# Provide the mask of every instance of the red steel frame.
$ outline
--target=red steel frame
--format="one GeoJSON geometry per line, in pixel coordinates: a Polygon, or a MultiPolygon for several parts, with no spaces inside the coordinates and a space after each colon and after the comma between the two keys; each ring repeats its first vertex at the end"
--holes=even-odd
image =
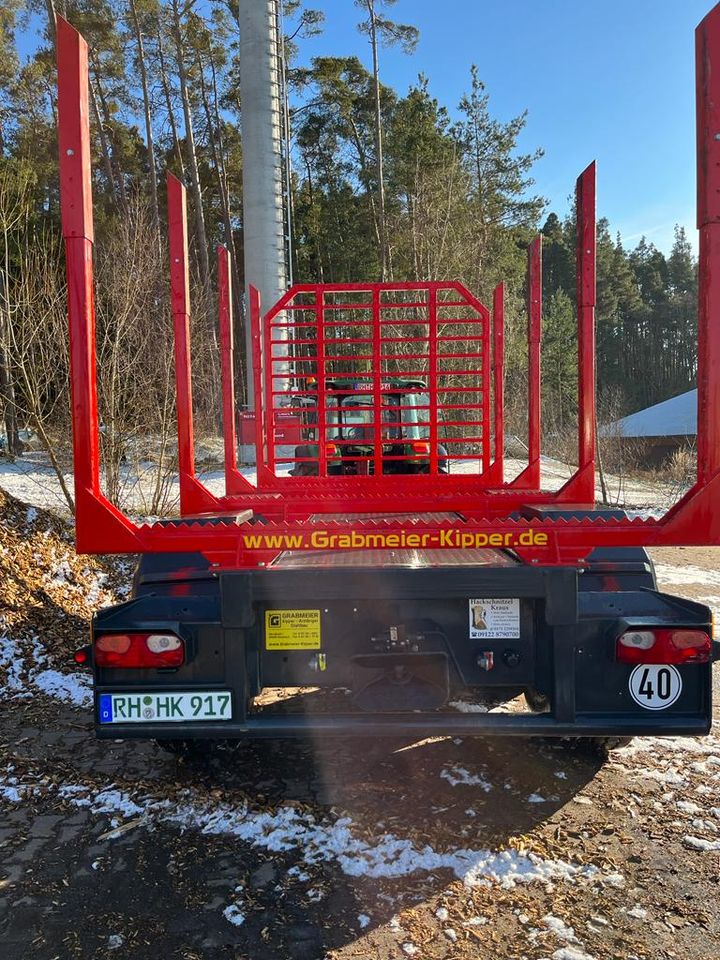
{"type": "MultiPolygon", "coordinates": [[[[661,520],[537,515],[543,505],[588,504],[594,499],[595,421],[594,328],[595,279],[595,168],[592,164],[578,180],[578,273],[579,463],[577,473],[555,494],[503,485],[491,468],[482,482],[478,476],[376,477],[376,489],[370,492],[365,476],[361,493],[336,482],[347,478],[279,478],[259,469],[256,487],[238,473],[232,448],[227,451],[228,489],[224,497],[212,497],[195,476],[192,435],[192,395],[190,378],[187,228],[182,184],[169,179],[172,299],[176,346],[180,475],[183,488],[183,513],[210,512],[217,520],[212,525],[187,517],[168,524],[135,524],[110,503],[100,489],[94,307],[92,273],[93,226],[91,188],[87,46],[81,36],[62,18],[58,18],[58,106],[62,227],[66,248],[76,502],[76,534],[79,553],[200,552],[216,565],[248,568],[267,563],[286,547],[313,549],[309,530],[330,535],[373,532],[386,538],[373,545],[393,549],[405,535],[427,535],[433,548],[475,545],[512,546],[527,562],[576,565],[598,546],[720,544],[720,511],[716,509],[720,487],[720,141],[720,4],[702,21],[697,32],[698,170],[698,224],[700,232],[700,271],[698,385],[698,481],[661,520]],[[330,518],[310,526],[309,515],[335,512],[373,515],[343,523],[330,518]],[[439,521],[421,515],[439,511],[457,514],[457,519],[439,521]],[[418,512],[416,522],[391,515],[401,507],[403,514],[418,512]],[[262,531],[263,537],[248,538],[248,531],[262,531]],[[264,522],[253,527],[255,516],[264,522]]],[[[269,377],[268,358],[263,359],[263,330],[302,288],[294,288],[262,318],[258,292],[250,289],[257,399],[269,377]]],[[[495,464],[502,466],[502,293],[495,295],[495,464]]],[[[229,277],[220,254],[220,326],[229,357],[229,277]]],[[[534,427],[539,377],[530,376],[531,467],[539,456],[539,428],[534,427]]],[[[223,363],[226,438],[233,441],[234,401],[227,360],[223,363]]],[[[258,403],[257,431],[259,468],[268,461],[268,412],[258,403]]],[[[530,295],[531,353],[539,346],[539,302],[530,295]]],[[[530,286],[537,292],[541,277],[531,254],[530,286]]],[[[380,298],[382,285],[362,285],[380,298]]],[[[312,286],[320,298],[331,287],[312,286]]],[[[484,439],[487,465],[490,433],[484,439]]],[[[433,284],[419,284],[416,289],[432,290],[433,284]]],[[[352,544],[334,544],[336,549],[353,548],[352,544]]]]}
{"type": "MultiPolygon", "coordinates": [[[[458,283],[417,283],[296,285],[263,317],[260,347],[265,365],[263,410],[265,442],[261,459],[260,482],[278,490],[344,490],[358,496],[386,491],[389,478],[382,473],[383,463],[418,460],[421,454],[388,453],[386,432],[391,426],[385,414],[398,412],[387,398],[393,391],[390,379],[421,380],[427,384],[428,402],[411,404],[417,414],[429,413],[429,474],[413,475],[412,486],[418,491],[441,491],[447,487],[445,475],[439,476],[437,444],[444,444],[455,461],[479,461],[480,472],[462,479],[475,490],[487,488],[486,474],[490,463],[490,313],[458,283]],[[318,458],[295,456],[294,450],[279,452],[275,437],[278,416],[282,416],[291,400],[316,402],[319,435],[335,426],[331,404],[349,395],[367,397],[372,411],[364,426],[372,433],[372,453],[354,458],[366,471],[356,476],[328,476],[328,456],[325,444],[319,442],[319,477],[278,476],[277,468],[309,462],[316,466],[318,458]],[[289,341],[298,353],[296,363],[276,354],[278,348],[289,341]],[[354,381],[351,387],[332,386],[337,377],[354,381]],[[456,384],[457,377],[471,378],[474,385],[456,384]],[[456,333],[460,322],[465,332],[456,333]],[[442,420],[443,436],[437,429],[442,420]]],[[[336,448],[352,446],[355,441],[335,438],[336,448]]]]}

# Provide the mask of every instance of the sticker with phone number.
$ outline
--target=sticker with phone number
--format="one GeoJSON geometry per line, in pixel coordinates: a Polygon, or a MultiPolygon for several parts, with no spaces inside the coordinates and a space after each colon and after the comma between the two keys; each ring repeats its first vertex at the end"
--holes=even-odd
{"type": "Polygon", "coordinates": [[[189,692],[117,693],[102,693],[98,699],[98,716],[100,724],[115,723],[155,723],[232,720],[232,698],[230,691],[193,691],[189,692]]]}

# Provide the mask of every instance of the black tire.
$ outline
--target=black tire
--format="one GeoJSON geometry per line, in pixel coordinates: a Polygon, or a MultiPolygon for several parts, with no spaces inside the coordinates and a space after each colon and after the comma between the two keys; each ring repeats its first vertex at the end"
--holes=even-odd
{"type": "Polygon", "coordinates": [[[604,762],[610,759],[613,751],[629,745],[633,738],[631,737],[597,737],[593,738],[589,738],[590,743],[594,752],[604,762]]]}
{"type": "Polygon", "coordinates": [[[161,750],[176,757],[194,761],[202,760],[210,756],[213,741],[189,739],[157,739],[155,742],[161,750]]]}
{"type": "Polygon", "coordinates": [[[534,688],[526,688],[523,694],[528,706],[533,713],[544,713],[549,711],[550,707],[550,702],[549,697],[539,692],[534,688]]]}

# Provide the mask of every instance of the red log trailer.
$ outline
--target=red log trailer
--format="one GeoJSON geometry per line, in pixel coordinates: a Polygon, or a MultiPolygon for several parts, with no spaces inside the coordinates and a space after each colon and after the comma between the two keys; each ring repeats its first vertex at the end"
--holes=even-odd
{"type": "Polygon", "coordinates": [[[225,444],[225,495],[212,494],[194,472],[187,220],[183,185],[168,177],[169,250],[175,344],[181,518],[136,524],[109,502],[100,487],[92,266],[93,237],[86,42],[67,22],[58,17],[58,98],[62,221],[66,245],[72,372],[77,551],[141,555],[130,601],[96,613],[89,650],[94,674],[96,732],[100,738],[153,737],[163,741],[254,736],[483,734],[613,737],[647,733],[703,735],[711,723],[711,663],[717,651],[708,607],[659,592],[647,546],[720,544],[720,128],[720,4],[697,30],[698,210],[700,245],[698,475],[692,490],[662,518],[641,518],[595,505],[595,165],[587,167],[577,183],[578,467],[557,492],[541,489],[540,387],[542,264],[540,238],[530,246],[528,262],[528,465],[510,482],[504,469],[503,286],[495,290],[492,312],[458,282],[299,284],[265,311],[255,290],[249,290],[255,392],[256,482],[243,475],[237,462],[230,277],[225,249],[218,250],[218,292],[225,444]],[[525,693],[527,713],[457,711],[451,704],[466,693],[487,706],[525,693]],[[308,687],[345,693],[324,698],[320,709],[286,692],[308,687]],[[270,708],[257,699],[267,687],[285,690],[270,708]]]}

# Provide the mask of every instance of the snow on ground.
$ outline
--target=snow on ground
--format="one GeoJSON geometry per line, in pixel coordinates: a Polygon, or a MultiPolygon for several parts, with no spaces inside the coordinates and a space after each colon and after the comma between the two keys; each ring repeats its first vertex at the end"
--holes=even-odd
{"type": "MultiPolygon", "coordinates": [[[[19,499],[35,507],[46,508],[68,515],[68,508],[55,473],[42,453],[33,450],[14,462],[0,461],[0,486],[19,499]]],[[[662,515],[677,492],[671,485],[631,478],[620,478],[608,474],[606,482],[610,503],[639,509],[643,515],[662,515]]],[[[139,474],[123,467],[123,496],[128,511],[133,515],[146,516],[151,501],[155,481],[154,464],[149,462],[139,464],[139,474]]],[[[543,489],[550,491],[558,490],[572,475],[572,467],[548,457],[541,457],[541,476],[543,489]]],[[[211,493],[221,496],[225,493],[222,465],[209,459],[198,465],[198,474],[211,493]]],[[[451,472],[464,474],[478,472],[478,462],[473,460],[451,461],[451,472]]],[[[167,504],[176,510],[179,502],[179,482],[176,475],[168,481],[167,504]]],[[[506,458],[506,480],[511,480],[525,469],[526,462],[516,458],[506,458]]],[[[256,484],[256,471],[254,465],[240,466],[240,471],[252,484],[256,484]]],[[[71,470],[64,472],[64,480],[71,491],[75,482],[71,470]]],[[[279,474],[286,475],[292,464],[277,469],[279,474]]],[[[599,500],[602,492],[598,485],[597,494],[599,500]]]]}
{"type": "MultiPolygon", "coordinates": [[[[676,565],[661,563],[656,563],[655,568],[657,579],[664,584],[681,586],[696,584],[709,587],[720,587],[720,572],[705,569],[690,564],[676,565]]],[[[720,597],[706,598],[711,599],[720,602],[720,597]]]]}
{"type": "Polygon", "coordinates": [[[606,883],[615,886],[622,885],[623,877],[589,864],[574,864],[558,859],[549,859],[508,849],[498,852],[485,849],[436,850],[430,844],[419,848],[409,840],[387,833],[369,839],[356,835],[351,817],[323,818],[286,806],[264,810],[253,809],[244,799],[236,804],[210,800],[198,791],[179,789],[174,797],[137,794],[115,788],[98,789],[94,784],[54,784],[38,771],[18,775],[10,765],[0,777],[0,798],[9,804],[21,803],[30,797],[54,795],[71,806],[85,808],[94,814],[111,815],[111,826],[118,826],[124,818],[139,818],[145,826],[165,825],[215,836],[231,836],[254,847],[277,853],[295,851],[300,852],[305,864],[334,863],[350,877],[397,878],[420,872],[448,870],[470,887],[495,883],[506,889],[533,882],[606,883]]]}
{"type": "Polygon", "coordinates": [[[10,699],[26,699],[32,696],[34,691],[39,691],[59,700],[80,707],[88,707],[92,705],[92,683],[89,673],[65,674],[46,666],[48,658],[39,642],[35,641],[28,650],[28,644],[22,644],[4,634],[0,634],[0,676],[5,675],[5,684],[0,683],[0,696],[10,699]]]}

